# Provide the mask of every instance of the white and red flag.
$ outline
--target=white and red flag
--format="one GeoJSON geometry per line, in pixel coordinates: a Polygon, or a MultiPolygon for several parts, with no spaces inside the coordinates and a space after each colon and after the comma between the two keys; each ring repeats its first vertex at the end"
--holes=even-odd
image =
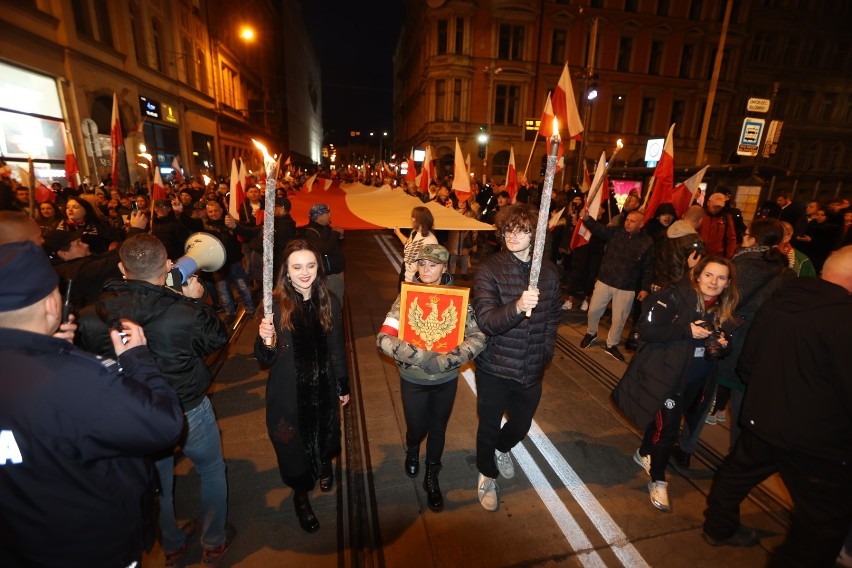
{"type": "Polygon", "coordinates": [[[518,190],[518,183],[514,152],[513,147],[510,147],[510,154],[505,185],[505,189],[509,193],[510,199],[510,203],[515,203],[518,190]]]}
{"type": "Polygon", "coordinates": [[[240,219],[239,211],[244,201],[245,197],[244,189],[240,179],[240,171],[237,165],[236,159],[232,159],[232,164],[230,178],[230,189],[228,211],[229,215],[236,220],[240,219]]]}
{"type": "MultiPolygon", "coordinates": [[[[559,124],[565,124],[563,118],[555,116],[551,95],[548,93],[538,132],[545,140],[549,140],[554,134],[554,127],[558,127],[559,124]],[[557,121],[553,120],[557,117],[557,121]]],[[[564,149],[563,140],[560,136],[557,157],[557,172],[564,167],[564,149]]],[[[558,130],[555,134],[559,134],[558,130]]]]}
{"type": "Polygon", "coordinates": [[[457,137],[455,143],[454,176],[452,184],[452,188],[459,202],[467,200],[471,196],[470,179],[465,163],[457,137]]]}
{"type": "Polygon", "coordinates": [[[184,176],[183,176],[179,160],[179,156],[175,155],[171,164],[174,172],[175,180],[178,183],[184,183],[184,176]]]}
{"type": "Polygon", "coordinates": [[[674,174],[673,149],[673,131],[676,124],[672,124],[668,132],[660,159],[655,169],[653,189],[644,211],[646,220],[651,220],[660,204],[667,203],[672,203],[674,174]]]}
{"type": "Polygon", "coordinates": [[[422,194],[428,192],[431,179],[430,162],[431,164],[431,147],[427,145],[425,151],[424,160],[421,168],[421,172],[419,178],[419,187],[422,194]]]}
{"type": "Polygon", "coordinates": [[[405,180],[407,182],[416,180],[417,175],[414,157],[414,148],[412,147],[409,155],[407,159],[407,170],[405,180]]]}
{"type": "Polygon", "coordinates": [[[692,176],[677,186],[672,193],[672,203],[678,216],[682,218],[686,211],[695,200],[700,190],[700,185],[705,174],[710,166],[706,166],[692,176]]]}
{"type": "Polygon", "coordinates": [[[30,171],[17,165],[19,177],[23,186],[33,188],[33,197],[36,203],[42,203],[46,201],[49,201],[53,203],[56,201],[56,194],[41,181],[37,179],[31,179],[29,172],[30,171]]]}
{"type": "Polygon", "coordinates": [[[73,149],[69,133],[66,130],[65,137],[66,152],[65,163],[65,171],[69,186],[75,189],[80,185],[80,173],[77,161],[73,149]]]}
{"type": "Polygon", "coordinates": [[[157,200],[163,199],[167,199],[167,195],[165,189],[164,183],[163,183],[159,167],[155,165],[154,170],[154,176],[151,191],[151,197],[152,203],[157,200]]]}
{"type": "Polygon", "coordinates": [[[306,192],[311,192],[313,188],[313,186],[318,174],[316,173],[315,173],[307,179],[305,183],[301,189],[301,191],[306,192]]]}
{"type": "Polygon", "coordinates": [[[116,93],[114,93],[112,110],[110,134],[110,148],[111,152],[110,156],[112,164],[111,175],[111,181],[114,187],[118,187],[119,164],[120,157],[119,152],[120,148],[123,144],[123,138],[121,128],[118,102],[116,93]]]}
{"type": "MultiPolygon", "coordinates": [[[[600,189],[593,198],[592,202],[585,204],[589,211],[590,218],[597,220],[600,210],[601,204],[603,199],[608,199],[608,182],[605,175],[606,165],[606,159],[605,152],[602,152],[596,170],[595,176],[591,186],[594,187],[601,181],[600,189]]],[[[575,226],[574,232],[572,236],[570,247],[573,250],[581,246],[587,245],[591,238],[591,231],[584,226],[582,222],[578,222],[575,226]]]]}
{"type": "Polygon", "coordinates": [[[566,125],[570,138],[577,140],[582,140],[582,135],[584,128],[581,121],[573,91],[568,64],[564,65],[563,71],[552,95],[552,107],[555,115],[559,120],[560,124],[566,125]]]}

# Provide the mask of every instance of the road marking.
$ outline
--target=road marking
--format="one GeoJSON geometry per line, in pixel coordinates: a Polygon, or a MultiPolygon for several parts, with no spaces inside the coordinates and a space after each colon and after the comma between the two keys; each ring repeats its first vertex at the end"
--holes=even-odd
{"type": "Polygon", "coordinates": [[[375,235],[375,239],[393,267],[395,268],[398,274],[401,270],[402,255],[388,242],[392,237],[385,235],[375,235]]]}
{"type": "MultiPolygon", "coordinates": [[[[533,419],[528,436],[541,453],[605,540],[621,563],[628,568],[645,568],[650,567],[625,535],[533,419]]],[[[606,566],[596,552],[587,552],[592,546],[590,542],[559,497],[548,482],[540,469],[521,443],[511,450],[518,462],[562,532],[584,566],[606,566]]],[[[461,372],[472,392],[476,395],[475,373],[469,368],[461,372]]]]}

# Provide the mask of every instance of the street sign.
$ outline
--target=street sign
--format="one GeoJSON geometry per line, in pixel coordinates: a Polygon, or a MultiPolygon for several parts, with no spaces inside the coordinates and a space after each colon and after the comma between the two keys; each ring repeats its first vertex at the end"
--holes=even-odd
{"type": "Polygon", "coordinates": [[[646,144],[645,159],[646,162],[658,162],[661,158],[665,141],[664,137],[659,139],[649,139],[646,144]]]}
{"type": "Polygon", "coordinates": [[[754,98],[749,98],[747,104],[747,112],[751,112],[764,113],[768,112],[770,105],[770,99],[754,98]]]}
{"type": "Polygon", "coordinates": [[[748,117],[744,119],[739,144],[737,150],[737,154],[741,156],[757,156],[763,130],[765,123],[765,119],[748,117]]]}
{"type": "Polygon", "coordinates": [[[777,120],[773,120],[768,127],[762,155],[765,158],[772,156],[776,153],[778,144],[780,138],[783,125],[783,121],[777,120]]]}
{"type": "Polygon", "coordinates": [[[98,142],[98,127],[96,122],[90,118],[87,118],[81,121],[81,128],[83,136],[86,155],[89,157],[95,156],[100,157],[102,154],[100,146],[98,142]]]}

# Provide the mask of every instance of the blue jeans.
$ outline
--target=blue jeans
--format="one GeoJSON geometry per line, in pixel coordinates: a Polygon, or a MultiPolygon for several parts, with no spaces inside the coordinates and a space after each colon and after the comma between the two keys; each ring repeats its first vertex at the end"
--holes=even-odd
{"type": "Polygon", "coordinates": [[[254,312],[255,308],[247,282],[247,276],[240,262],[235,262],[229,266],[226,278],[217,281],[216,285],[221,305],[224,308],[227,315],[232,316],[236,314],[235,305],[235,301],[230,289],[230,284],[234,282],[243,301],[246,312],[254,312]]]}
{"type": "MultiPolygon", "coordinates": [[[[185,414],[188,430],[186,440],[182,448],[183,453],[192,461],[201,480],[201,518],[202,526],[201,543],[204,548],[214,548],[224,544],[226,539],[225,526],[227,515],[227,499],[228,493],[225,464],[221,448],[220,435],[215,416],[209,399],[205,396],[203,402],[185,414]]],[[[161,486],[159,521],[162,537],[162,548],[166,551],[178,550],[185,542],[185,534],[177,525],[174,509],[174,454],[155,462],[161,486]]]]}

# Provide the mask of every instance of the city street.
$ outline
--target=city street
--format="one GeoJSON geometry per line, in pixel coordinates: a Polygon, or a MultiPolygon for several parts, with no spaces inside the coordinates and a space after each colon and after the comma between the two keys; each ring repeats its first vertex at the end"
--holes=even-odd
{"type": "MultiPolygon", "coordinates": [[[[762,546],[746,549],[708,546],[701,537],[702,514],[713,471],[727,445],[727,428],[723,424],[705,427],[702,446],[687,477],[669,468],[671,514],[656,510],[649,501],[646,473],[631,460],[640,436],[609,402],[609,393],[626,366],[607,355],[597,343],[584,351],[576,347],[585,330],[584,313],[576,310],[564,314],[554,360],[545,377],[544,392],[530,435],[513,450],[517,474],[512,480],[499,479],[500,507],[496,513],[486,512],[477,501],[475,457],[476,410],[474,368],[464,369],[449,427],[440,480],[447,506],[442,513],[428,510],[421,476],[412,480],[403,474],[404,425],[396,367],[377,353],[374,337],[395,297],[401,246],[390,231],[351,231],[346,233],[346,311],[353,397],[344,414],[344,453],[338,465],[338,482],[328,495],[316,489],[310,497],[322,527],[315,535],[302,532],[293,511],[292,492],[282,484],[264,422],[265,375],[251,356],[257,326],[252,322],[242,322],[210,393],[221,427],[230,488],[230,519],[239,533],[222,566],[364,566],[417,567],[578,566],[673,567],[764,566],[768,552],[783,539],[785,517],[783,489],[771,485],[743,505],[743,523],[758,529],[762,546]]],[[[180,519],[198,516],[198,481],[185,459],[177,467],[176,508],[180,519]]],[[[196,538],[187,555],[188,564],[200,562],[201,550],[196,538]]],[[[162,552],[155,550],[146,559],[145,566],[163,566],[162,552]]]]}

